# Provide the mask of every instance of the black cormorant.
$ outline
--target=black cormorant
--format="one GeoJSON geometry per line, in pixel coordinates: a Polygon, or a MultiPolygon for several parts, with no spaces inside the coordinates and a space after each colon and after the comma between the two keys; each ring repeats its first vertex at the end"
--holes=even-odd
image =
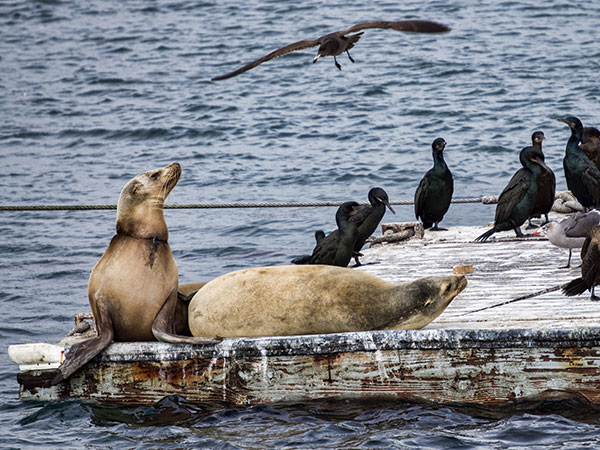
{"type": "Polygon", "coordinates": [[[600,300],[600,297],[596,296],[594,292],[594,287],[600,284],[600,225],[596,225],[591,230],[583,245],[581,253],[582,260],[581,271],[582,276],[573,280],[567,284],[563,291],[567,296],[572,296],[581,294],[587,290],[591,290],[591,299],[596,301],[600,300]]]}
{"type": "Polygon", "coordinates": [[[415,207],[415,216],[423,222],[423,226],[427,229],[433,226],[432,231],[445,230],[438,227],[438,223],[442,220],[450,205],[453,193],[453,177],[444,160],[443,153],[446,143],[443,138],[436,138],[432,144],[432,150],[434,165],[423,177],[415,193],[414,199],[415,207]]]}
{"type": "MultiPolygon", "coordinates": [[[[292,264],[302,265],[303,264],[309,264],[311,259],[312,255],[304,255],[291,260],[292,264]]],[[[315,237],[315,241],[317,245],[325,238],[325,234],[323,230],[317,230],[314,235],[315,237]]]]}
{"type": "Polygon", "coordinates": [[[336,56],[346,51],[351,62],[355,62],[348,52],[356,43],[360,38],[363,32],[348,36],[347,34],[370,28],[391,29],[404,32],[427,33],[438,33],[451,31],[448,26],[434,22],[422,20],[405,20],[401,21],[369,21],[356,24],[347,29],[327,34],[316,39],[312,40],[302,40],[280,48],[230,73],[212,78],[213,81],[226,79],[236,76],[257,66],[262,63],[294,51],[305,49],[319,45],[318,53],[313,60],[313,63],[323,56],[333,56],[337,68],[341,70],[341,66],[337,61],[336,56]]]}
{"type": "Polygon", "coordinates": [[[594,127],[584,127],[581,140],[579,147],[585,154],[595,165],[600,170],[600,130],[594,127]]]}
{"type": "Polygon", "coordinates": [[[381,187],[373,187],[368,194],[368,199],[371,205],[363,205],[356,209],[355,214],[350,218],[350,222],[355,223],[358,229],[358,234],[354,248],[354,258],[357,266],[361,265],[359,260],[360,252],[367,239],[371,236],[378,226],[382,219],[385,213],[386,207],[395,215],[395,212],[389,203],[388,195],[381,187]]]}
{"type": "Polygon", "coordinates": [[[355,208],[359,206],[358,202],[350,201],[342,204],[338,209],[336,213],[336,221],[338,228],[320,241],[313,250],[309,264],[322,264],[346,267],[352,258],[354,246],[358,235],[358,229],[355,223],[350,222],[350,218],[355,212],[355,208]]]}
{"type": "Polygon", "coordinates": [[[568,117],[563,119],[559,118],[558,120],[567,124],[571,129],[571,135],[567,143],[565,156],[563,160],[563,165],[568,188],[586,210],[596,207],[600,207],[600,170],[589,159],[578,146],[583,136],[583,126],[580,120],[575,117],[568,117]]]}
{"type": "Polygon", "coordinates": [[[495,214],[495,220],[493,228],[484,233],[475,239],[475,241],[485,242],[493,233],[501,231],[514,230],[518,237],[523,237],[520,227],[530,216],[536,200],[538,186],[537,181],[542,174],[544,170],[549,170],[545,164],[538,150],[533,147],[528,147],[524,153],[521,161],[524,166],[515,173],[500,195],[498,201],[495,214]]]}
{"type": "MultiPolygon", "coordinates": [[[[532,218],[536,218],[545,215],[545,223],[549,223],[548,215],[554,203],[556,188],[556,178],[554,172],[549,168],[546,169],[538,179],[538,187],[536,201],[530,216],[529,219],[529,227],[533,228],[534,226],[531,221],[532,218]]],[[[542,161],[546,161],[542,149],[542,143],[545,138],[543,131],[535,131],[532,135],[532,146],[538,150],[537,154],[541,156],[542,161]]],[[[525,152],[528,147],[526,147],[521,151],[520,158],[521,162],[524,166],[522,159],[525,152]]]]}

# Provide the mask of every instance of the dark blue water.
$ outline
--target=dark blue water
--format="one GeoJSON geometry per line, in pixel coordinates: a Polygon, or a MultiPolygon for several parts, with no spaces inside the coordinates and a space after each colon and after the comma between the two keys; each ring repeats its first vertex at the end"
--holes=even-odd
{"type": "MultiPolygon", "coordinates": [[[[370,186],[383,186],[393,201],[411,199],[422,174],[431,166],[430,143],[439,135],[447,140],[446,159],[455,177],[455,198],[498,194],[518,165],[517,154],[537,128],[544,130],[546,161],[557,173],[559,190],[566,188],[561,165],[569,129],[554,118],[574,114],[587,125],[599,126],[600,11],[596,2],[482,2],[425,0],[400,2],[236,1],[45,1],[0,2],[0,112],[1,204],[115,204],[122,186],[136,174],[178,160],[184,172],[167,203],[209,203],[365,200],[370,186]],[[227,81],[209,82],[211,77],[226,73],[280,46],[371,19],[399,20],[413,18],[436,20],[451,25],[453,32],[435,37],[369,29],[352,52],[356,65],[340,55],[341,72],[328,57],[312,65],[314,49],[289,54],[227,81]]],[[[415,405],[299,405],[232,408],[222,405],[188,405],[184,399],[168,399],[151,408],[101,408],[74,402],[47,404],[19,402],[16,368],[5,351],[13,343],[58,341],[71,327],[73,314],[87,311],[87,277],[114,233],[115,211],[63,212],[0,212],[0,391],[0,447],[258,448],[267,447],[560,448],[597,447],[600,443],[600,416],[590,408],[567,404],[541,404],[527,410],[478,410],[415,405]]],[[[335,207],[249,210],[167,210],[166,215],[181,282],[201,281],[238,268],[282,263],[311,249],[314,228],[333,229],[335,207]]],[[[493,220],[493,206],[452,205],[444,225],[483,224],[493,220]]],[[[385,221],[412,221],[412,207],[399,207],[385,221]]]]}

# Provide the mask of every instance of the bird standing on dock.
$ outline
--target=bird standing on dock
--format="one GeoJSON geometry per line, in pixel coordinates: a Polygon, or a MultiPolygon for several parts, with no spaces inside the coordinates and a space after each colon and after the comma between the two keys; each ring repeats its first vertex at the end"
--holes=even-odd
{"type": "Polygon", "coordinates": [[[376,229],[381,221],[385,213],[387,207],[394,215],[395,213],[389,202],[388,194],[381,187],[373,187],[368,194],[368,199],[371,205],[363,205],[357,208],[354,215],[350,218],[350,222],[357,224],[358,232],[353,255],[357,266],[361,265],[359,260],[360,252],[366,241],[373,233],[376,229]]]}
{"type": "Polygon", "coordinates": [[[453,193],[453,177],[445,162],[443,154],[446,145],[446,141],[442,138],[436,138],[432,144],[432,150],[434,166],[426,172],[417,189],[414,198],[416,218],[421,220],[425,229],[429,228],[433,231],[446,230],[437,226],[448,210],[450,205],[453,193]]]}
{"type": "Polygon", "coordinates": [[[584,153],[594,164],[600,170],[600,130],[594,127],[584,127],[581,140],[579,147],[584,153]]]}
{"type": "Polygon", "coordinates": [[[336,221],[338,228],[320,241],[313,250],[309,264],[322,264],[346,267],[352,258],[354,248],[358,234],[358,229],[355,223],[350,222],[350,217],[355,214],[355,208],[360,205],[354,201],[342,203],[336,213],[336,221]]]}
{"type": "Polygon", "coordinates": [[[598,301],[600,297],[596,296],[594,292],[594,287],[600,283],[600,225],[596,225],[591,230],[583,245],[581,253],[582,261],[581,272],[582,276],[573,280],[567,284],[563,291],[567,296],[572,296],[579,295],[587,290],[591,290],[591,300],[598,301]]]}
{"type": "Polygon", "coordinates": [[[495,214],[495,220],[493,228],[484,233],[475,239],[476,242],[485,242],[493,233],[501,231],[507,231],[513,229],[518,237],[524,237],[520,227],[530,216],[536,201],[538,186],[538,180],[544,170],[550,170],[545,164],[539,151],[534,147],[527,147],[525,152],[520,157],[521,162],[524,166],[515,173],[500,195],[498,201],[495,214]]]}
{"type": "MultiPolygon", "coordinates": [[[[530,219],[539,217],[544,214],[545,218],[545,223],[549,223],[548,215],[554,203],[556,190],[556,178],[554,172],[549,168],[546,169],[538,179],[538,187],[536,201],[530,216],[529,219],[529,228],[535,228],[530,219]]],[[[538,154],[541,155],[542,161],[546,162],[542,149],[542,143],[545,138],[543,131],[535,131],[532,135],[532,146],[536,149],[538,154]]],[[[522,159],[528,147],[525,147],[520,154],[520,160],[522,159]]]]}
{"type": "Polygon", "coordinates": [[[556,222],[552,221],[547,223],[544,228],[546,235],[551,243],[556,246],[569,249],[569,256],[567,265],[560,268],[570,268],[571,257],[573,248],[581,248],[583,245],[587,236],[592,228],[596,225],[600,224],[600,212],[593,210],[588,212],[580,212],[573,214],[560,222],[556,222]]]}
{"type": "MultiPolygon", "coordinates": [[[[291,262],[298,265],[309,264],[311,259],[312,255],[304,255],[293,259],[291,262]]],[[[325,234],[323,230],[317,230],[314,235],[315,237],[315,241],[317,245],[325,238],[325,234]]]]}
{"type": "Polygon", "coordinates": [[[350,61],[354,63],[354,59],[350,56],[349,51],[358,41],[364,32],[358,33],[348,36],[347,35],[351,33],[370,28],[391,29],[403,32],[426,33],[439,33],[451,31],[448,26],[434,22],[422,20],[405,20],[401,21],[369,21],[356,24],[347,29],[330,33],[313,40],[302,40],[282,47],[230,73],[212,78],[212,81],[227,79],[236,76],[253,68],[262,63],[294,51],[305,49],[319,45],[318,53],[313,60],[313,64],[322,57],[327,56],[333,56],[336,67],[341,71],[341,66],[337,61],[336,56],[346,52],[350,61]]]}
{"type": "Polygon", "coordinates": [[[585,154],[580,148],[579,144],[582,138],[584,129],[581,122],[577,117],[569,117],[556,119],[567,124],[571,129],[571,135],[567,143],[565,156],[563,160],[563,165],[568,188],[586,210],[600,207],[600,171],[590,159],[585,154]]]}

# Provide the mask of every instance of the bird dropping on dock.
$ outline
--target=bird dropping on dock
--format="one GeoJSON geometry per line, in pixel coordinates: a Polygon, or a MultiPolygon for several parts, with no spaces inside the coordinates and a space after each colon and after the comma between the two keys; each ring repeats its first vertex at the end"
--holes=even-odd
{"type": "Polygon", "coordinates": [[[335,57],[346,52],[350,61],[354,63],[354,59],[350,56],[349,51],[358,41],[364,32],[356,33],[361,30],[374,28],[383,29],[390,29],[401,32],[424,33],[441,33],[451,31],[450,27],[439,23],[423,20],[403,20],[401,21],[370,21],[358,23],[346,29],[327,34],[315,39],[303,40],[281,47],[262,57],[238,69],[224,75],[213,77],[211,81],[223,80],[236,76],[272,59],[283,56],[291,52],[319,46],[317,54],[313,59],[313,63],[324,56],[333,56],[336,67],[341,71],[341,66],[335,57]]]}

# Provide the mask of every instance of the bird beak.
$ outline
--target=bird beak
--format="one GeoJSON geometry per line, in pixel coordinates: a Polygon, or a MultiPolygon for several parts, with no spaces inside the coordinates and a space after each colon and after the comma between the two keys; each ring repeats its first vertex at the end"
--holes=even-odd
{"type": "Polygon", "coordinates": [[[378,201],[382,203],[394,214],[396,213],[389,203],[389,201],[379,198],[377,198],[378,201]]]}
{"type": "Polygon", "coordinates": [[[313,62],[313,64],[316,63],[321,56],[322,55],[318,54],[314,57],[313,62]]]}

